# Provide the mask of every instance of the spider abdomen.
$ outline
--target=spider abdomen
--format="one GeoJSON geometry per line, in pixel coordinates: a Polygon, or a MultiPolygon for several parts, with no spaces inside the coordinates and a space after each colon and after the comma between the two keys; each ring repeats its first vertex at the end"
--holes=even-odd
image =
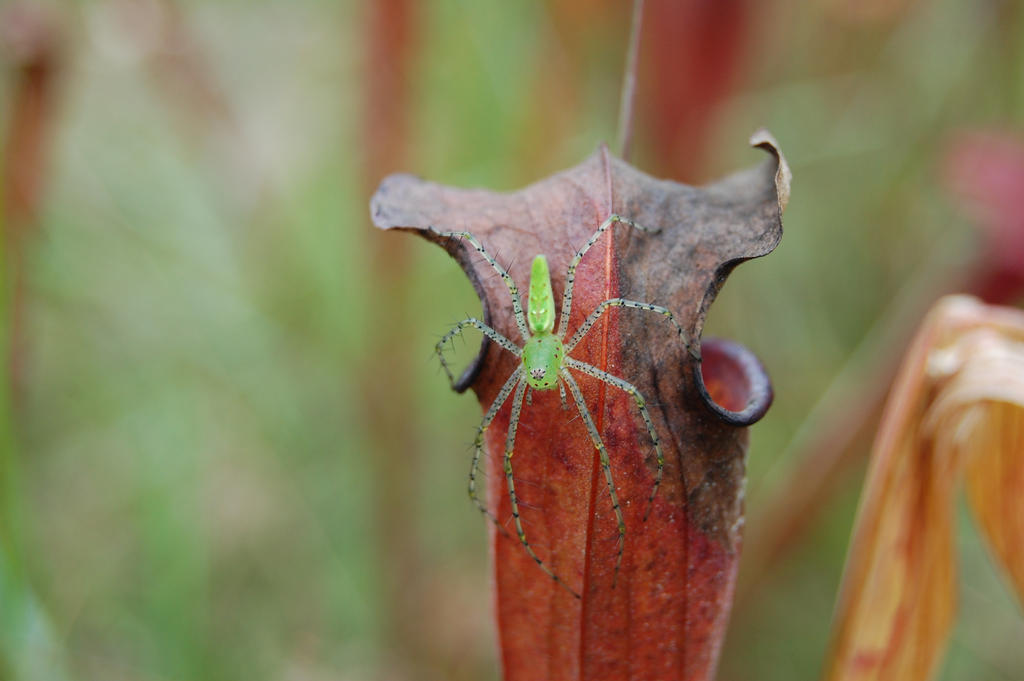
{"type": "Polygon", "coordinates": [[[525,344],[522,350],[522,356],[523,368],[527,383],[535,390],[551,390],[556,388],[565,353],[562,342],[552,333],[534,335],[525,344]]]}

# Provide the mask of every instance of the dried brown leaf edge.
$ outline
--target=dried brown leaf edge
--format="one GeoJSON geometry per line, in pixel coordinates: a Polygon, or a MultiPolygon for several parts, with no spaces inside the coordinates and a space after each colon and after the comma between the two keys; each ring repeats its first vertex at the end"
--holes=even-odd
{"type": "Polygon", "coordinates": [[[833,639],[823,678],[833,681],[927,680],[935,675],[948,639],[955,615],[955,498],[960,479],[966,478],[969,503],[994,557],[1020,595],[1024,594],[1024,417],[1024,313],[1017,309],[986,305],[968,296],[949,296],[938,301],[926,317],[905,356],[883,415],[873,450],[835,615],[833,639]]]}

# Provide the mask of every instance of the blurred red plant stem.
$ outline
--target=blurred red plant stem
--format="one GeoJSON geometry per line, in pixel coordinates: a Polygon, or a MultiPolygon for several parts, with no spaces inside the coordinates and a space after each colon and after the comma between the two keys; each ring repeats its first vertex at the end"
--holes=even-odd
{"type": "MultiPolygon", "coordinates": [[[[24,358],[26,350],[24,319],[25,313],[25,244],[37,222],[53,116],[55,75],[58,67],[58,35],[51,17],[41,9],[27,4],[12,4],[0,10],[0,49],[5,65],[14,68],[7,129],[3,141],[0,199],[0,225],[3,240],[2,271],[0,286],[0,347],[5,355],[6,376],[0,387],[0,568],[8,585],[18,584],[22,576],[21,543],[18,530],[19,490],[12,409],[22,391],[24,358]]],[[[0,639],[0,671],[3,663],[3,643],[0,639]]],[[[8,605],[13,620],[17,608],[8,605]]]]}
{"type": "Polygon", "coordinates": [[[642,30],[644,4],[643,0],[634,0],[630,37],[626,58],[620,102],[618,139],[621,158],[628,161],[630,157],[632,138],[635,94],[636,88],[638,54],[642,30]]]}
{"type": "MultiPolygon", "coordinates": [[[[373,352],[377,360],[366,363],[356,380],[366,398],[363,403],[368,431],[376,434],[378,450],[371,455],[374,505],[373,521],[378,553],[377,565],[384,566],[380,581],[384,594],[383,630],[385,644],[415,668],[418,678],[442,678],[443,653],[425,639],[431,617],[427,611],[423,562],[418,549],[415,506],[421,449],[409,390],[394,387],[407,385],[413,372],[407,347],[411,303],[407,273],[411,260],[407,242],[373,230],[368,246],[375,283],[368,324],[379,331],[373,352]]],[[[368,195],[387,171],[407,164],[409,153],[409,116],[411,104],[411,73],[417,48],[415,3],[410,0],[385,0],[365,4],[365,106],[362,123],[363,185],[368,195]]]]}
{"type": "Polygon", "coordinates": [[[2,198],[5,278],[4,291],[8,298],[6,306],[8,387],[13,405],[19,403],[24,381],[24,361],[27,348],[24,326],[25,249],[26,243],[38,221],[40,201],[46,178],[46,158],[49,150],[55,104],[55,85],[59,62],[59,45],[56,27],[50,15],[40,7],[27,4],[16,4],[5,7],[0,15],[0,49],[15,71],[6,135],[3,141],[2,198]]]}
{"type": "Polygon", "coordinates": [[[651,0],[648,4],[647,29],[641,78],[647,106],[643,128],[650,130],[647,141],[655,162],[655,173],[683,181],[694,182],[705,167],[704,158],[718,107],[734,89],[746,51],[751,3],[747,0],[651,0]]]}
{"type": "Polygon", "coordinates": [[[918,322],[937,297],[949,292],[966,291],[992,304],[1009,304],[1021,298],[1024,286],[1024,144],[1012,136],[974,133],[960,136],[951,147],[945,163],[946,184],[971,207],[977,218],[980,244],[972,261],[953,275],[938,262],[948,261],[952,245],[938,244],[862,342],[804,422],[804,426],[794,438],[785,471],[771,476],[762,511],[749,520],[744,565],[737,591],[737,607],[741,607],[782,558],[803,540],[821,511],[850,473],[858,470],[867,446],[854,446],[869,440],[899,360],[893,349],[906,346],[918,322]]]}

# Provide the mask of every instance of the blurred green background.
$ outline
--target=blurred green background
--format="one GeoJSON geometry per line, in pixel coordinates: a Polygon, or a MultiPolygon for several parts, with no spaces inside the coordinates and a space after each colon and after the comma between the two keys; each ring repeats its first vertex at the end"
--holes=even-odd
{"type": "MultiPolygon", "coordinates": [[[[465,276],[440,250],[401,234],[379,234],[369,225],[367,200],[384,173],[406,170],[448,184],[513,189],[576,163],[614,135],[630,10],[625,2],[381,2],[113,0],[0,5],[0,126],[4,136],[5,315],[9,391],[0,423],[0,679],[279,679],[497,679],[484,525],[465,497],[465,475],[479,408],[472,396],[451,394],[432,356],[432,346],[451,323],[480,309],[465,276]]],[[[824,432],[849,412],[868,411],[842,469],[800,539],[789,540],[776,558],[742,562],[741,593],[723,655],[719,678],[757,681],[813,679],[819,672],[873,422],[872,394],[883,390],[909,331],[938,293],[981,286],[988,234],[951,176],[966,132],[983,128],[1012,148],[1024,130],[1024,12],[1016,2],[793,0],[650,2],[641,49],[633,163],[656,174],[697,183],[762,160],[745,142],[759,125],[771,128],[791,163],[794,180],[782,244],[772,256],[739,268],[710,312],[706,334],[732,337],[755,349],[774,378],[776,405],[752,431],[747,530],[750,547],[766,509],[786,491],[801,455],[793,437],[824,432]],[[829,389],[839,393],[838,408],[813,407],[829,389]]],[[[1022,611],[988,559],[964,512],[961,533],[961,612],[940,679],[1024,679],[1022,611]]]]}

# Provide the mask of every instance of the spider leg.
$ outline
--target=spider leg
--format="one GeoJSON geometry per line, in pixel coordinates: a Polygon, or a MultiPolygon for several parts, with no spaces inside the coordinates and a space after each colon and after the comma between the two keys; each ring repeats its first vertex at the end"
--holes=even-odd
{"type": "Polygon", "coordinates": [[[461,231],[439,231],[432,227],[427,228],[438,236],[462,238],[469,242],[473,247],[491,266],[503,280],[511,294],[513,310],[518,328],[524,341],[530,338],[521,304],[518,290],[508,271],[500,266],[494,257],[487,252],[476,237],[469,232],[461,231]]]}
{"type": "Polygon", "coordinates": [[[563,411],[568,409],[565,390],[563,382],[559,381],[558,384],[559,393],[561,405],[563,411]]]}
{"type": "Polygon", "coordinates": [[[626,528],[610,466],[609,455],[597,430],[577,384],[567,369],[563,367],[560,371],[560,375],[568,385],[594,445],[599,452],[600,462],[605,474],[607,485],[618,526],[618,550],[613,581],[613,589],[617,581],[617,576],[621,565],[626,528]]]}
{"type": "Polygon", "coordinates": [[[518,538],[529,555],[540,568],[557,583],[579,600],[580,595],[574,591],[541,560],[527,540],[521,521],[515,488],[512,465],[512,460],[515,439],[521,411],[524,392],[527,385],[526,381],[519,381],[513,399],[512,413],[507,434],[504,461],[504,469],[510,500],[512,514],[518,538]]]}
{"type": "Polygon", "coordinates": [[[444,335],[436,345],[435,350],[440,360],[442,366],[453,389],[455,385],[455,379],[443,355],[444,344],[457,336],[466,326],[472,326],[476,328],[497,344],[517,357],[521,355],[520,349],[494,329],[475,318],[468,318],[461,321],[444,335]]]}
{"type": "Polygon", "coordinates": [[[653,507],[653,501],[662,481],[664,464],[664,458],[659,439],[646,406],[646,402],[636,387],[624,380],[599,369],[589,364],[567,357],[564,361],[567,366],[587,374],[624,391],[634,399],[642,417],[655,448],[657,460],[657,470],[653,487],[650,494],[643,520],[646,521],[653,507]]]}
{"type": "Polygon", "coordinates": [[[672,312],[666,308],[658,305],[619,298],[613,298],[603,302],[595,308],[565,346],[565,350],[567,354],[573,349],[593,326],[604,312],[613,307],[623,307],[655,312],[666,317],[675,328],[690,355],[699,361],[700,357],[699,351],[690,341],[688,336],[676,320],[672,312]]]}
{"type": "Polygon", "coordinates": [[[489,518],[501,532],[507,535],[506,531],[494,514],[489,511],[479,498],[476,492],[476,479],[479,468],[479,462],[483,454],[484,446],[484,434],[521,378],[522,368],[518,367],[510,376],[500,390],[497,396],[478,427],[474,444],[474,453],[469,474],[468,493],[471,500],[480,512],[489,518]]]}
{"type": "Polygon", "coordinates": [[[632,220],[613,214],[599,226],[597,230],[584,245],[576,253],[570,263],[567,272],[557,335],[559,339],[564,338],[567,328],[572,301],[572,295],[576,269],[584,255],[610,226],[617,222],[623,223],[641,231],[650,233],[660,231],[642,226],[632,220]]]}

